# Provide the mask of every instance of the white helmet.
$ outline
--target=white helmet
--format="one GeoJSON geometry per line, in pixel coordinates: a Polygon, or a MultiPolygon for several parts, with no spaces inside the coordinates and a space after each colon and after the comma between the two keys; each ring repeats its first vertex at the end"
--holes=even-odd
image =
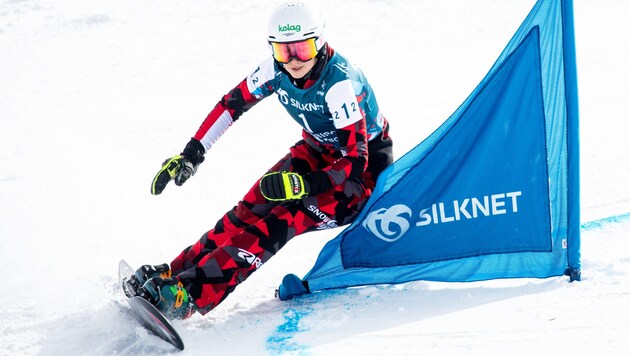
{"type": "Polygon", "coordinates": [[[292,42],[299,41],[311,38],[316,38],[316,43],[318,51],[322,47],[325,42],[322,36],[324,31],[325,23],[324,19],[319,12],[301,1],[291,1],[283,4],[274,10],[270,17],[268,24],[268,42],[292,42]]]}

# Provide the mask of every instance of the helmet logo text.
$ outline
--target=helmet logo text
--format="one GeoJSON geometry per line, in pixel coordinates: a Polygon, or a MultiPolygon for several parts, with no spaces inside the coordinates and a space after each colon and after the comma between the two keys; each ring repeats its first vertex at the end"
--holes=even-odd
{"type": "Polygon", "coordinates": [[[279,25],[278,28],[279,32],[283,32],[290,31],[300,32],[301,30],[301,25],[292,25],[288,24],[283,26],[279,25]]]}

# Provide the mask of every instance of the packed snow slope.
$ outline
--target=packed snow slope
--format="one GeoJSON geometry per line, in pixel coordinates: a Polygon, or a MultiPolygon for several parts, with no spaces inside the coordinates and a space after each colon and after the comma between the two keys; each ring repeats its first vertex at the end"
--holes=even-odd
{"type": "MultiPolygon", "coordinates": [[[[148,187],[162,160],[179,152],[218,99],[269,55],[264,33],[271,3],[261,1],[73,0],[0,0],[0,269],[3,273],[0,297],[0,355],[140,355],[167,354],[175,351],[132,321],[116,285],[116,268],[121,257],[134,265],[167,262],[206,231],[246,192],[250,185],[300,137],[299,129],[271,97],[248,112],[213,147],[196,176],[182,187],[169,186],[161,196],[150,196],[148,187]]],[[[210,314],[175,323],[186,343],[185,355],[394,355],[491,354],[630,355],[630,187],[630,146],[626,137],[630,50],[630,3],[624,0],[574,1],[581,122],[582,226],[583,282],[569,284],[566,278],[507,280],[460,284],[418,282],[323,292],[284,303],[274,299],[274,290],[287,272],[302,275],[310,269],[321,247],[340,230],[313,233],[297,237],[210,314]]],[[[318,1],[327,17],[327,37],[332,46],[361,66],[375,88],[382,110],[390,121],[398,158],[438,127],[461,103],[483,77],[533,5],[534,0],[401,0],[318,1]]]]}

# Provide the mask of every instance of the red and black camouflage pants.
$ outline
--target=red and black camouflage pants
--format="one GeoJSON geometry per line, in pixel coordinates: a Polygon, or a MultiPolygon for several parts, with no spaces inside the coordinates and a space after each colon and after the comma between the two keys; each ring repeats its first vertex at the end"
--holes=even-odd
{"type": "MultiPolygon", "coordinates": [[[[375,185],[375,178],[391,161],[391,141],[387,138],[383,149],[379,149],[375,154],[369,153],[377,164],[370,164],[367,171],[357,178],[348,180],[344,184],[324,193],[300,200],[273,202],[267,200],[261,195],[258,180],[241,201],[218,221],[214,228],[203,235],[199,241],[185,249],[171,263],[172,270],[192,296],[201,313],[205,314],[215,307],[244,280],[272,257],[294,236],[307,232],[344,225],[350,223],[366,203],[375,185]]],[[[324,152],[319,152],[303,141],[290,148],[290,153],[273,166],[269,171],[292,171],[302,174],[323,168],[331,164],[336,158],[324,152]]]]}

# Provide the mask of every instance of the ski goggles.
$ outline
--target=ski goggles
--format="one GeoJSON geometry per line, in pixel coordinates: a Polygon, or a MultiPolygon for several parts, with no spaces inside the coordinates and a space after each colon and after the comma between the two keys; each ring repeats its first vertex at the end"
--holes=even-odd
{"type": "Polygon", "coordinates": [[[284,43],[274,42],[270,42],[270,44],[274,58],[281,63],[289,63],[293,57],[294,58],[301,62],[305,62],[311,60],[317,55],[318,51],[316,43],[316,38],[311,38],[301,41],[284,43]]]}

